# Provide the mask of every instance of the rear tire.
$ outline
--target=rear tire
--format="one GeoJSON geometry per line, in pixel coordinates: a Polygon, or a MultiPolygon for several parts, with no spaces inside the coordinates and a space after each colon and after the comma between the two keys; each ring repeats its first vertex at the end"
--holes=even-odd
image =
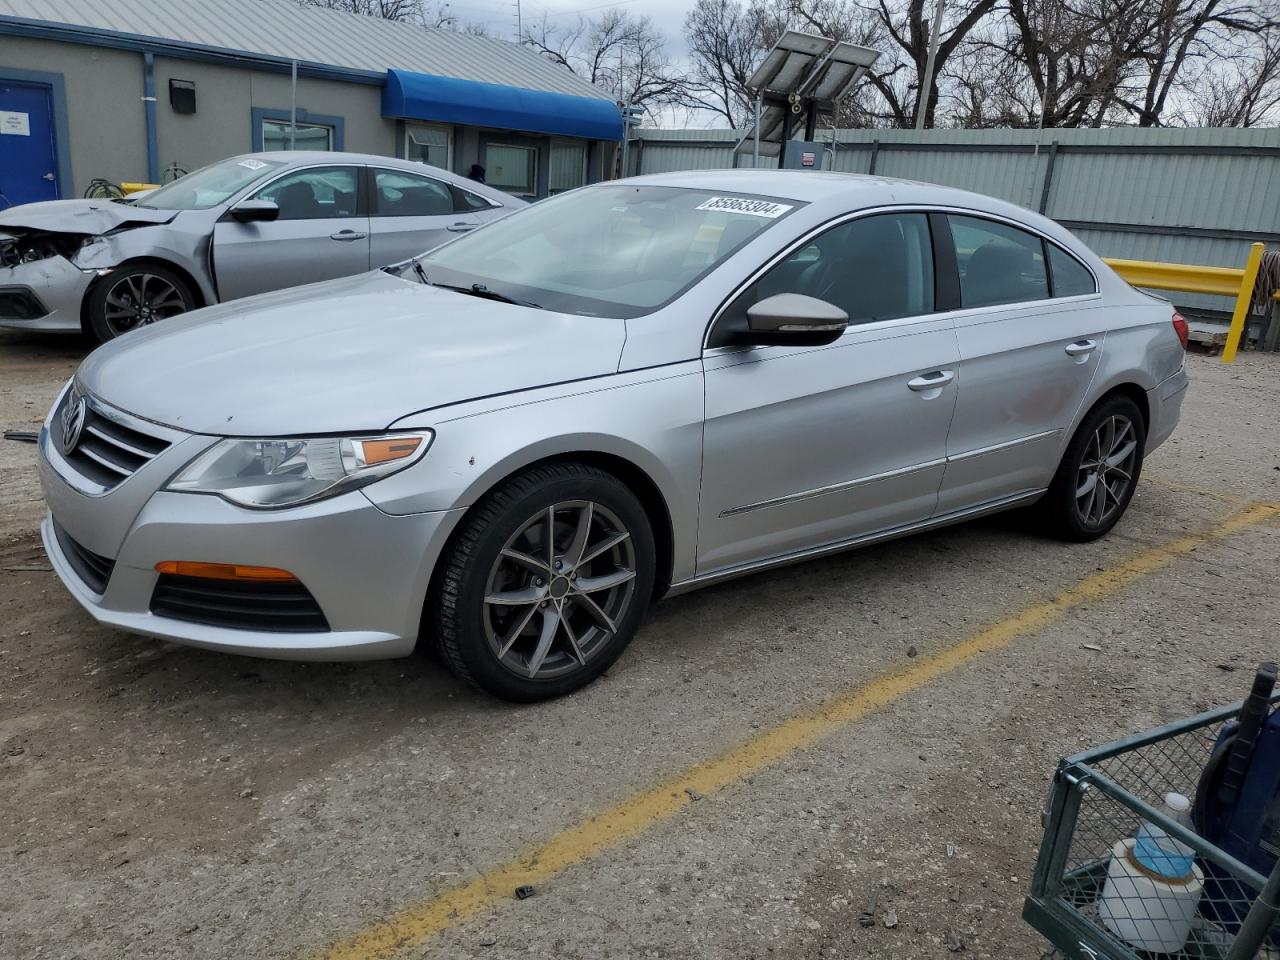
{"type": "Polygon", "coordinates": [[[425,621],[433,627],[443,659],[459,677],[494,696],[514,702],[533,702],[561,696],[590,683],[616,661],[638,630],[654,585],[655,543],[644,509],[629,489],[611,474],[580,463],[560,463],[531,469],[503,483],[465,519],[442,560],[442,571],[425,621]]]}
{"type": "Polygon", "coordinates": [[[117,268],[98,280],[90,291],[87,304],[87,316],[91,334],[102,343],[135,329],[194,309],[198,302],[188,282],[173,269],[157,263],[137,263],[117,268]]]}
{"type": "Polygon", "coordinates": [[[1141,411],[1133,400],[1118,394],[1103,399],[1086,415],[1065,452],[1048,492],[1034,508],[1050,534],[1072,542],[1088,542],[1102,537],[1114,527],[1129,505],[1140,477],[1146,442],[1146,427],[1141,411]]]}

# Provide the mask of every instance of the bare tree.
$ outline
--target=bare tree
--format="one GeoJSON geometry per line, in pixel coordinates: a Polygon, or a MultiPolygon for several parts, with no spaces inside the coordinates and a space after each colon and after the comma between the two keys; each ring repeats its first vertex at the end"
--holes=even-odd
{"type": "Polygon", "coordinates": [[[692,67],[690,82],[691,95],[704,107],[725,118],[732,127],[748,126],[753,110],[754,93],[746,85],[768,51],[787,27],[786,9],[757,0],[745,7],[736,0],[698,0],[686,17],[684,31],[692,67]]]}
{"type": "Polygon", "coordinates": [[[609,90],[618,101],[641,107],[650,113],[659,108],[688,103],[688,80],[666,52],[664,39],[651,19],[614,8],[593,19],[580,17],[568,26],[553,25],[548,17],[525,29],[521,41],[548,58],[603,89],[609,90]]]}
{"type": "Polygon", "coordinates": [[[1215,126],[1248,127],[1280,124],[1280,31],[1273,30],[1264,35],[1253,38],[1229,62],[1216,64],[1203,70],[1191,85],[1187,95],[1188,105],[1182,119],[1190,125],[1211,127],[1215,126]]]}
{"type": "Polygon", "coordinates": [[[470,34],[488,36],[489,32],[483,24],[458,16],[448,0],[296,0],[300,6],[333,10],[387,20],[410,23],[433,28],[458,31],[470,34]]]}
{"type": "Polygon", "coordinates": [[[298,0],[300,5],[363,15],[387,20],[419,23],[423,22],[423,5],[421,0],[298,0]]]}

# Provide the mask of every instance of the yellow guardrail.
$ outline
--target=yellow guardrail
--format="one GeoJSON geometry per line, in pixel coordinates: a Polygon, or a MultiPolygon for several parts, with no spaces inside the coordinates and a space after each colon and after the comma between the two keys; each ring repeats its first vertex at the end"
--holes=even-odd
{"type": "MultiPolygon", "coordinates": [[[[1245,266],[1241,268],[1215,267],[1187,264],[1103,258],[1124,280],[1137,287],[1231,297],[1235,302],[1227,338],[1222,355],[1223,363],[1233,363],[1243,333],[1265,245],[1259,242],[1252,245],[1245,266]]],[[[1273,296],[1280,301],[1280,290],[1273,296]]]]}
{"type": "Polygon", "coordinates": [[[126,195],[141,191],[157,189],[160,185],[159,184],[139,182],[123,182],[119,185],[126,195]]]}

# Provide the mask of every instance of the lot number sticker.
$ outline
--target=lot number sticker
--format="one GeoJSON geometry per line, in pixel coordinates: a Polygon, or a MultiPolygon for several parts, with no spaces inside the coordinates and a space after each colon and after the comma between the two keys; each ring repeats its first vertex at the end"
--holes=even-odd
{"type": "Polygon", "coordinates": [[[694,209],[698,210],[717,211],[750,215],[770,219],[775,219],[792,209],[792,205],[782,204],[767,201],[733,197],[714,197],[705,201],[694,209]]]}
{"type": "Polygon", "coordinates": [[[247,159],[239,161],[240,166],[253,170],[259,170],[264,168],[268,165],[262,161],[254,159],[247,159]]]}

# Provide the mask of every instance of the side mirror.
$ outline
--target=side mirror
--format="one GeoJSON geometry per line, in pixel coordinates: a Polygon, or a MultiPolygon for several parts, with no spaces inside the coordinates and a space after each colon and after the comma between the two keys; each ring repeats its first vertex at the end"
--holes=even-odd
{"type": "Polygon", "coordinates": [[[274,201],[255,199],[247,199],[238,203],[229,211],[231,216],[237,221],[242,223],[275,221],[279,216],[279,207],[274,201]]]}
{"type": "Polygon", "coordinates": [[[813,346],[829,344],[841,336],[848,325],[848,315],[844,310],[823,300],[796,293],[783,293],[766,298],[747,309],[748,329],[739,338],[744,342],[761,345],[780,345],[813,346]]]}

